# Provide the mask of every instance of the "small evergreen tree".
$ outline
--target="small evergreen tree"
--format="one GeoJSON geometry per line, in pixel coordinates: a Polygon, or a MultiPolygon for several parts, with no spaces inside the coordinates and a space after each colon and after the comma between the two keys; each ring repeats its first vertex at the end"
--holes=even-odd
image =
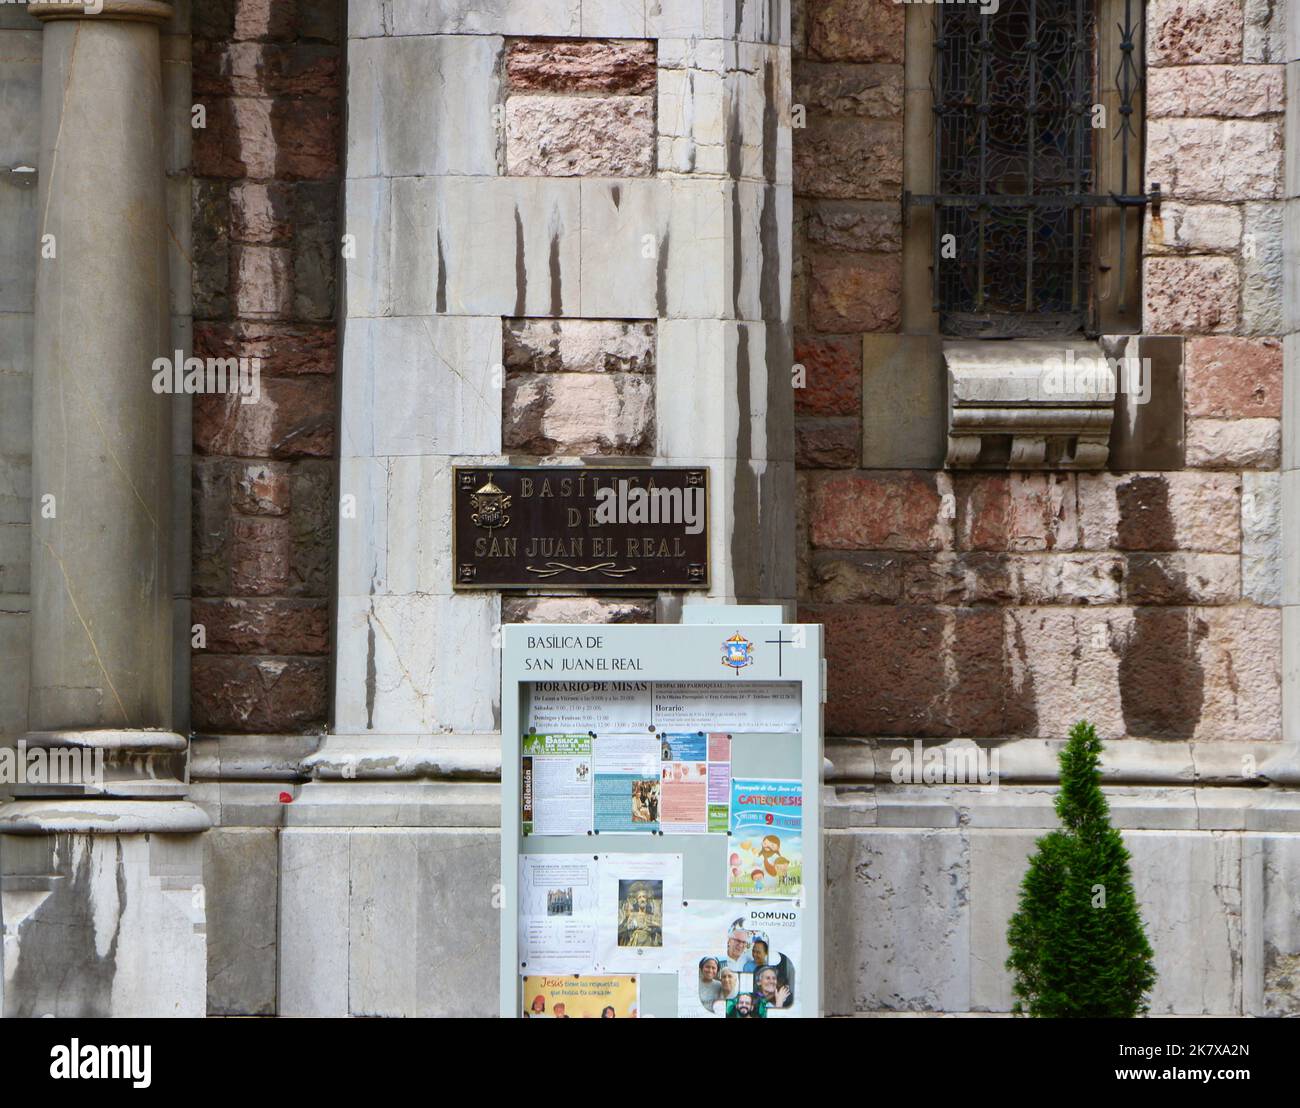
{"type": "Polygon", "coordinates": [[[1063,826],[1039,840],[1021,888],[1018,910],[1009,922],[1008,941],[1011,951],[1006,967],[1014,973],[1015,1011],[1037,1017],[1133,1017],[1147,1010],[1147,994],[1156,982],[1152,950],[1147,940],[1132,887],[1128,853],[1117,830],[1110,825],[1108,804],[1100,787],[1099,759],[1102,745],[1092,724],[1081,721],[1071,728],[1069,742],[1060,755],[1061,788],[1054,805],[1063,826]]]}

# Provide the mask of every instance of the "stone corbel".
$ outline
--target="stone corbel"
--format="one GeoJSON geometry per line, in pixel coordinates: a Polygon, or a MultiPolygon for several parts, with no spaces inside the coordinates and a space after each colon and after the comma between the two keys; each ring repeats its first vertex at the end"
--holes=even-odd
{"type": "Polygon", "coordinates": [[[943,351],[948,392],[948,466],[952,468],[1085,470],[1103,468],[1107,462],[1117,387],[1115,366],[1095,341],[1064,340],[974,340],[945,342],[943,351]]]}

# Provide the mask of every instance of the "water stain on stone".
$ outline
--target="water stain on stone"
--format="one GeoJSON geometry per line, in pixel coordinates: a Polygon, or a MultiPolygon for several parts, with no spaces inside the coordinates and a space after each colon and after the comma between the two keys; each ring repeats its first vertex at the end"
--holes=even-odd
{"type": "Polygon", "coordinates": [[[445,314],[447,310],[447,287],[446,264],[441,233],[439,228],[436,242],[437,276],[435,310],[437,314],[445,314]]]}
{"type": "Polygon", "coordinates": [[[559,232],[552,232],[549,255],[550,295],[550,313],[554,318],[563,314],[562,307],[563,300],[559,232]]]}
{"type": "Polygon", "coordinates": [[[775,183],[777,174],[777,153],[779,126],[779,120],[776,106],[778,101],[775,66],[768,59],[764,64],[763,162],[763,173],[765,182],[775,183]]]}
{"type": "Polygon", "coordinates": [[[521,215],[516,205],[514,216],[515,228],[515,269],[516,295],[514,315],[521,318],[526,314],[526,303],[527,275],[523,227],[521,215]]]}
{"type": "Polygon", "coordinates": [[[667,273],[670,244],[670,236],[666,230],[658,245],[656,281],[656,307],[657,315],[662,318],[667,316],[667,273]]]}
{"type": "Polygon", "coordinates": [[[1121,550],[1159,550],[1168,551],[1176,549],[1174,522],[1169,509],[1167,480],[1161,475],[1139,475],[1128,479],[1116,487],[1116,498],[1119,515],[1117,530],[1117,547],[1121,550]]]}
{"type": "MultiPolygon", "coordinates": [[[[1194,733],[1204,702],[1204,673],[1198,657],[1198,646],[1209,630],[1192,608],[1135,606],[1132,626],[1120,646],[1118,676],[1121,705],[1127,735],[1143,737],[1188,738],[1194,733]]],[[[1117,531],[1119,548],[1133,550],[1172,550],[1176,533],[1168,501],[1168,484],[1163,476],[1134,476],[1116,488],[1119,521],[1117,531]]],[[[1186,596],[1188,583],[1171,562],[1149,559],[1142,568],[1147,579],[1143,592],[1149,596],[1186,596]]]]}
{"type": "Polygon", "coordinates": [[[1197,655],[1199,643],[1207,636],[1208,627],[1191,608],[1134,608],[1134,623],[1121,649],[1119,668],[1119,686],[1126,731],[1129,735],[1145,737],[1187,738],[1192,735],[1200,718],[1204,700],[1204,674],[1197,655]]]}
{"type": "MultiPolygon", "coordinates": [[[[733,318],[738,319],[744,318],[740,306],[740,298],[744,274],[743,270],[744,254],[742,247],[744,228],[739,188],[733,185],[730,190],[730,200],[732,220],[732,240],[730,248],[732,252],[732,302],[733,318]]],[[[748,411],[742,407],[741,412],[748,411]]]]}
{"type": "Polygon", "coordinates": [[[127,886],[120,838],[116,842],[116,903],[111,919],[96,907],[93,874],[97,867],[93,852],[100,839],[89,836],[57,835],[52,852],[53,859],[72,859],[72,873],[53,875],[50,895],[18,929],[17,956],[5,1001],[4,1017],[32,1018],[49,1015],[100,1018],[110,1017],[121,923],[127,907],[127,886]],[[103,955],[98,952],[104,946],[100,930],[110,926],[113,932],[103,955]]]}
{"type": "MultiPolygon", "coordinates": [[[[1006,733],[1007,701],[1012,685],[1010,668],[1004,645],[1003,616],[1001,610],[990,608],[948,609],[944,616],[952,620],[951,631],[945,638],[956,675],[955,686],[949,689],[944,697],[947,718],[935,728],[936,732],[954,737],[980,737],[1006,733]]],[[[940,659],[940,668],[947,671],[940,659]]]]}
{"type": "Polygon", "coordinates": [[[1019,666],[1012,667],[1008,658],[1006,677],[1007,698],[1005,728],[1007,735],[1038,735],[1038,722],[1034,673],[1028,659],[1028,649],[1021,620],[1007,616],[1006,621],[1011,627],[1011,648],[1019,666]],[[1020,676],[1020,686],[1016,687],[1015,678],[1018,672],[1020,676]]]}
{"type": "MultiPolygon", "coordinates": [[[[760,214],[760,234],[759,245],[761,258],[759,292],[760,292],[761,318],[774,321],[781,319],[780,241],[777,206],[774,186],[764,186],[760,214]]],[[[737,249],[737,258],[741,253],[737,249]]]]}
{"type": "Polygon", "coordinates": [[[374,725],[373,721],[377,686],[376,641],[374,625],[373,600],[372,609],[367,618],[367,649],[365,691],[367,722],[367,730],[373,730],[374,725]]]}
{"type": "Polygon", "coordinates": [[[734,587],[740,595],[756,593],[759,575],[756,561],[758,554],[753,539],[760,534],[760,496],[759,479],[750,460],[753,455],[752,427],[747,415],[751,410],[752,373],[749,329],[742,326],[738,330],[736,377],[739,418],[735,448],[734,513],[731,547],[734,587]]]}

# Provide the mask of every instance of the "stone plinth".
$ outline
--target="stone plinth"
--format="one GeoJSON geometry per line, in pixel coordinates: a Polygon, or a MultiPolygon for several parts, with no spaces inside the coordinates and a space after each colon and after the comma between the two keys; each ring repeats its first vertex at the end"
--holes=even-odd
{"type": "Polygon", "coordinates": [[[5,1017],[202,1017],[206,1010],[206,943],[201,838],[197,832],[207,821],[190,819],[176,823],[191,830],[163,834],[101,833],[103,828],[22,836],[5,835],[3,843],[5,1017]]]}
{"type": "Polygon", "coordinates": [[[202,834],[211,824],[207,814],[185,798],[187,739],[170,731],[101,731],[30,733],[19,746],[28,780],[14,787],[18,798],[0,809],[0,889],[4,910],[4,1014],[8,1016],[138,1017],[202,1016],[206,1008],[206,948],[202,834]]]}

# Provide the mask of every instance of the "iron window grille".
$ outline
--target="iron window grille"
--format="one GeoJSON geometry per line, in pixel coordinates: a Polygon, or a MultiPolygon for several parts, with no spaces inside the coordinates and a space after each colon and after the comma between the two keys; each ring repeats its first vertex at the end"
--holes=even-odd
{"type": "Polygon", "coordinates": [[[995,12],[984,14],[976,3],[943,3],[935,8],[931,87],[934,122],[934,194],[905,196],[905,209],[924,205],[933,208],[932,301],[944,335],[991,337],[1044,336],[1099,333],[1095,271],[1099,208],[1118,212],[1117,310],[1124,315],[1139,293],[1125,261],[1141,236],[1143,212],[1148,203],[1158,211],[1159,185],[1142,193],[1135,101],[1142,83],[1135,51],[1142,5],[1124,0],[1123,22],[1116,26],[1118,55],[1113,102],[1119,119],[1105,120],[1106,106],[1099,104],[1097,20],[1093,0],[1002,0],[995,12]],[[1099,154],[1111,161],[1114,192],[1099,187],[1099,154]],[[1109,141],[1119,145],[1117,158],[1097,145],[1109,141]]]}

